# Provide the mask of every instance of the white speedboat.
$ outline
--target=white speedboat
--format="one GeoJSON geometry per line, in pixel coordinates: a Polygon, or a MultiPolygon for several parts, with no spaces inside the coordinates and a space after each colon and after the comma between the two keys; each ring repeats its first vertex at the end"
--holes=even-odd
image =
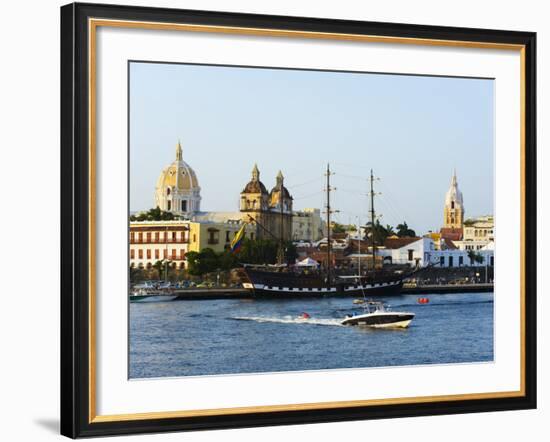
{"type": "Polygon", "coordinates": [[[414,318],[415,314],[411,312],[400,312],[392,311],[381,302],[377,301],[369,301],[364,304],[364,313],[356,315],[348,315],[341,323],[342,325],[359,326],[364,326],[378,328],[406,328],[414,318]]]}

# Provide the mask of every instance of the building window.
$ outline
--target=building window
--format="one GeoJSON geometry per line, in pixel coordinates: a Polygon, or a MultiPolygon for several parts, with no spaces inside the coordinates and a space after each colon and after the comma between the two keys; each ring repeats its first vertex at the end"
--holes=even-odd
{"type": "Polygon", "coordinates": [[[167,210],[170,211],[171,211],[171,201],[169,201],[171,200],[167,201],[167,210]]]}
{"type": "Polygon", "coordinates": [[[164,249],[163,252],[163,259],[167,259],[168,255],[167,254],[167,249],[164,249]]]}
{"type": "Polygon", "coordinates": [[[193,243],[196,243],[196,234],[193,234],[193,243]]]}
{"type": "Polygon", "coordinates": [[[226,231],[226,237],[225,241],[228,242],[230,241],[230,231],[226,231]]]}
{"type": "Polygon", "coordinates": [[[151,258],[151,249],[147,249],[146,252],[147,259],[150,260],[151,258]]]}
{"type": "Polygon", "coordinates": [[[451,209],[455,209],[455,203],[453,200],[451,203],[451,209]]]}
{"type": "Polygon", "coordinates": [[[173,231],[172,233],[171,231],[172,241],[172,242],[176,242],[176,235],[177,235],[175,231],[173,231]]]}
{"type": "Polygon", "coordinates": [[[219,231],[216,229],[209,229],[208,232],[208,244],[218,244],[219,242],[219,231]]]}
{"type": "Polygon", "coordinates": [[[449,267],[453,267],[454,263],[453,265],[453,256],[449,256],[449,267]]]}
{"type": "Polygon", "coordinates": [[[439,261],[439,263],[440,267],[444,267],[445,263],[445,259],[444,256],[440,256],[439,261]]]}
{"type": "Polygon", "coordinates": [[[171,191],[170,188],[167,188],[166,191],[166,195],[170,195],[171,191]]]}
{"type": "Polygon", "coordinates": [[[182,200],[181,203],[181,209],[183,212],[187,212],[187,200],[182,200]]]}
{"type": "Polygon", "coordinates": [[[173,260],[177,259],[177,257],[176,253],[177,253],[176,249],[172,249],[172,253],[171,258],[173,260]]]}
{"type": "Polygon", "coordinates": [[[183,260],[185,259],[185,251],[184,249],[180,249],[180,259],[183,260]]]}
{"type": "Polygon", "coordinates": [[[156,260],[160,259],[160,254],[159,249],[155,249],[155,258],[156,260]]]}
{"type": "Polygon", "coordinates": [[[408,252],[408,260],[411,261],[413,260],[413,255],[414,251],[413,249],[409,249],[408,252]]]}
{"type": "Polygon", "coordinates": [[[134,249],[130,249],[130,259],[133,260],[135,259],[135,251],[134,249]]]}
{"type": "Polygon", "coordinates": [[[160,234],[159,232],[155,232],[154,239],[155,237],[155,242],[157,242],[157,244],[160,240],[160,234]]]}
{"type": "Polygon", "coordinates": [[[130,243],[133,243],[134,241],[134,232],[130,232],[130,243]]]}
{"type": "Polygon", "coordinates": [[[463,256],[459,256],[459,266],[463,266],[463,256]]]}
{"type": "Polygon", "coordinates": [[[151,232],[148,232],[146,233],[147,243],[149,243],[151,242],[151,232]]]}
{"type": "Polygon", "coordinates": [[[144,233],[140,232],[138,234],[138,241],[139,243],[143,242],[143,234],[144,233]]]}
{"type": "Polygon", "coordinates": [[[490,266],[494,266],[494,256],[491,256],[490,259],[490,266]]]}
{"type": "Polygon", "coordinates": [[[140,260],[143,259],[143,251],[144,250],[140,249],[138,251],[138,257],[140,260]]]}

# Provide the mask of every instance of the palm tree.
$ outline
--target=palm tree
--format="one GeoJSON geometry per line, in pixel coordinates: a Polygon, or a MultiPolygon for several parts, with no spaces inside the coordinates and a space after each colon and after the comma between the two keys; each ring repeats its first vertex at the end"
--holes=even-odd
{"type": "Polygon", "coordinates": [[[407,223],[404,220],[403,223],[397,225],[396,227],[397,231],[397,235],[400,237],[414,237],[416,236],[416,232],[408,227],[407,223]]]}
{"type": "Polygon", "coordinates": [[[482,255],[481,254],[476,252],[473,250],[469,250],[467,254],[470,261],[470,265],[473,266],[474,263],[483,263],[484,259],[482,255]]]}

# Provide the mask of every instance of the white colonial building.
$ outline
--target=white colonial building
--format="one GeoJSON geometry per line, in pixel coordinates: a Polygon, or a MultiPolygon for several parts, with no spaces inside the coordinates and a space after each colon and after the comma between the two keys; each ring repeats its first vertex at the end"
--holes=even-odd
{"type": "Polygon", "coordinates": [[[489,243],[483,247],[474,251],[464,249],[448,249],[438,248],[431,237],[424,237],[422,238],[396,238],[395,241],[386,241],[385,247],[378,248],[377,253],[384,258],[384,260],[396,264],[408,264],[414,267],[418,265],[422,267],[430,265],[437,267],[494,266],[494,242],[489,243]],[[473,251],[479,257],[479,261],[469,258],[473,251]]]}
{"type": "Polygon", "coordinates": [[[315,242],[323,238],[323,233],[324,223],[321,217],[320,209],[316,208],[305,208],[305,209],[293,212],[292,221],[292,237],[293,241],[315,242]]]}
{"type": "Polygon", "coordinates": [[[197,177],[194,171],[183,159],[182,147],[179,141],[176,147],[176,156],[175,161],[163,169],[157,181],[155,191],[155,205],[164,211],[170,212],[188,219],[194,214],[200,211],[200,205],[201,199],[200,192],[200,188],[197,177]]]}

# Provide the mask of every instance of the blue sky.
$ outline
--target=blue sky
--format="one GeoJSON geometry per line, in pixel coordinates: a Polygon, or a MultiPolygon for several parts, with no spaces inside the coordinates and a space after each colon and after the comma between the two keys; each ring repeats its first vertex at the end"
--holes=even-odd
{"type": "Polygon", "coordinates": [[[268,69],[131,62],[130,67],[130,211],[153,208],[155,183],[160,171],[174,159],[176,142],[181,139],[184,159],[196,171],[201,188],[201,210],[222,211],[238,210],[239,193],[248,181],[254,162],[258,163],[262,181],[268,189],[274,186],[276,173],[281,169],[287,186],[294,198],[294,208],[324,207],[324,171],[329,161],[334,174],[332,183],[337,189],[332,195],[333,207],[341,211],[334,217],[342,223],[365,221],[367,217],[367,178],[371,167],[377,177],[376,190],[381,193],[375,203],[383,224],[396,225],[404,220],[419,233],[439,229],[442,225],[444,197],[454,168],[463,194],[467,217],[493,213],[494,111],[494,80],[268,69]]]}

